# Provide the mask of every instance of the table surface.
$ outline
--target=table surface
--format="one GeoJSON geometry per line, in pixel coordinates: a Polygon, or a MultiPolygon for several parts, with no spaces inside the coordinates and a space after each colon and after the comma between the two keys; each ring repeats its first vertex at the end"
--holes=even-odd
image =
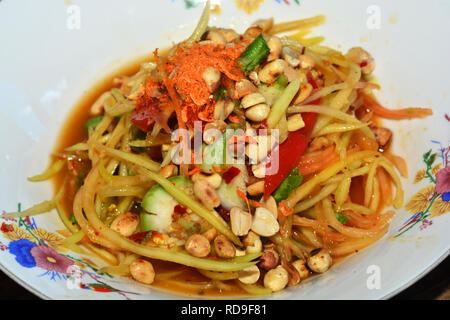
{"type": "MultiPolygon", "coordinates": [[[[424,277],[414,284],[394,297],[392,299],[409,300],[417,299],[424,300],[450,300],[450,275],[448,271],[450,270],[450,257],[448,257],[424,277]]],[[[3,300],[7,299],[20,300],[37,300],[39,298],[20,286],[8,277],[2,272],[0,272],[0,299],[3,300]]]]}

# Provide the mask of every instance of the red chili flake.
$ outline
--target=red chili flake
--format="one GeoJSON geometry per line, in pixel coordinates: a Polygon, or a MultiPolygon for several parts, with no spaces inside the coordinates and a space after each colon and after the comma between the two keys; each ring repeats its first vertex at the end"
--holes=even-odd
{"type": "Polygon", "coordinates": [[[318,87],[313,77],[311,72],[309,72],[308,71],[307,76],[308,83],[310,83],[314,89],[318,89],[318,87]]]}
{"type": "Polygon", "coordinates": [[[449,115],[445,114],[445,116],[446,120],[450,122],[450,118],[449,115]]]}
{"type": "Polygon", "coordinates": [[[305,45],[302,49],[302,50],[301,54],[304,55],[306,50],[306,49],[305,45]]]}
{"type": "Polygon", "coordinates": [[[224,181],[228,184],[238,175],[240,174],[240,169],[236,168],[237,167],[232,166],[224,172],[222,177],[224,181]]]}
{"type": "Polygon", "coordinates": [[[95,234],[97,236],[99,236],[99,232],[96,231],[95,234]]]}
{"type": "Polygon", "coordinates": [[[186,208],[178,204],[174,207],[174,211],[172,215],[173,219],[176,221],[184,214],[187,212],[186,208]]]}
{"type": "Polygon", "coordinates": [[[14,230],[13,226],[5,223],[3,222],[0,229],[2,232],[6,233],[10,232],[14,230]]]}
{"type": "Polygon", "coordinates": [[[365,61],[363,61],[360,63],[360,67],[362,68],[368,65],[368,63],[365,59],[365,61]]]}
{"type": "Polygon", "coordinates": [[[261,123],[259,127],[257,129],[257,135],[261,136],[262,134],[263,136],[267,135],[268,131],[269,127],[268,129],[267,119],[264,119],[261,123]]]}
{"type": "Polygon", "coordinates": [[[152,231],[151,241],[152,240],[153,242],[157,242],[154,240],[158,239],[159,241],[163,241],[164,239],[164,238],[163,234],[160,233],[156,231],[152,231]]]}
{"type": "Polygon", "coordinates": [[[230,219],[230,212],[221,206],[217,209],[218,214],[224,219],[224,220],[228,222],[230,219]]]}
{"type": "Polygon", "coordinates": [[[73,159],[75,160],[71,160],[70,163],[72,169],[75,170],[79,167],[78,166],[77,160],[73,159]]]}
{"type": "Polygon", "coordinates": [[[144,231],[146,232],[141,232],[134,234],[133,235],[129,237],[130,240],[138,243],[141,243],[145,238],[151,231],[144,231]]]}

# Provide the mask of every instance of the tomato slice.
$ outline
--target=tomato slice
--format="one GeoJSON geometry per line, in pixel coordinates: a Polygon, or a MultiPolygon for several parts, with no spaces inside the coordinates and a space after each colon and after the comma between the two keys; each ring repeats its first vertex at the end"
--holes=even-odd
{"type": "MultiPolygon", "coordinates": [[[[268,161],[265,168],[270,168],[273,160],[271,157],[278,154],[278,162],[279,160],[278,172],[274,174],[265,176],[264,197],[266,199],[272,194],[281,183],[297,165],[301,157],[306,149],[316,122],[318,114],[316,113],[303,113],[302,116],[305,126],[297,131],[289,133],[287,139],[281,144],[275,147],[273,151],[268,157],[268,161]]],[[[321,98],[311,103],[318,105],[321,103],[321,98]]]]}

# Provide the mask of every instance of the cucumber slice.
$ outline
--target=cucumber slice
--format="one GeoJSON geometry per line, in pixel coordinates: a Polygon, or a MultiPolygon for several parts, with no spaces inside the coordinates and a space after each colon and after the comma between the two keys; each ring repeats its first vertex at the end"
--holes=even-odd
{"type": "MultiPolygon", "coordinates": [[[[167,233],[168,228],[172,222],[172,216],[175,206],[179,204],[176,200],[159,185],[158,185],[151,188],[144,197],[141,206],[145,211],[142,212],[140,216],[141,220],[141,228],[143,232],[152,230],[153,231],[157,231],[161,233],[167,233]]],[[[178,176],[167,179],[172,182],[177,186],[183,189],[189,193],[192,193],[192,184],[188,177],[182,176],[178,176]]]]}
{"type": "Polygon", "coordinates": [[[234,135],[240,132],[245,133],[242,129],[238,131],[232,127],[228,126],[226,130],[213,144],[207,145],[203,147],[203,152],[202,163],[200,167],[203,171],[214,173],[213,166],[218,167],[222,167],[227,161],[227,144],[230,138],[234,135]]]}
{"type": "Polygon", "coordinates": [[[233,165],[241,171],[228,185],[223,180],[217,191],[221,200],[221,206],[227,210],[229,210],[233,207],[239,207],[244,210],[247,210],[246,203],[237,193],[237,188],[245,194],[246,192],[246,183],[248,180],[248,174],[246,166],[242,164],[233,165]]]}
{"type": "Polygon", "coordinates": [[[218,167],[222,167],[225,157],[225,153],[224,155],[226,144],[226,135],[222,134],[213,144],[207,145],[203,147],[203,154],[202,163],[200,167],[203,170],[207,172],[214,172],[213,167],[214,166],[218,167]]]}
{"type": "Polygon", "coordinates": [[[286,76],[282,75],[271,85],[270,86],[263,84],[258,87],[259,92],[264,96],[268,105],[271,106],[283,92],[287,85],[287,81],[286,76]]]}

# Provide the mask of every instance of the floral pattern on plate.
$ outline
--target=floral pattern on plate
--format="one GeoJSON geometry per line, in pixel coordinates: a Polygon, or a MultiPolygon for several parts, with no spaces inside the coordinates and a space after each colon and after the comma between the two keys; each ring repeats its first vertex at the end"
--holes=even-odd
{"type": "MultiPolygon", "coordinates": [[[[250,14],[258,10],[261,4],[267,0],[233,0],[235,4],[238,9],[244,11],[248,14],[250,14]]],[[[206,0],[184,0],[185,8],[188,9],[193,8],[203,4],[206,0]]],[[[300,6],[300,0],[274,0],[275,3],[281,4],[290,5],[294,3],[300,6]]],[[[217,8],[219,5],[220,8],[220,0],[218,5],[217,2],[218,1],[211,1],[212,8],[216,10],[212,11],[221,12],[217,8]]],[[[176,0],[170,0],[173,2],[176,0]]]]}
{"type": "Polygon", "coordinates": [[[433,224],[432,219],[446,213],[450,212],[450,161],[449,157],[450,149],[450,145],[444,148],[441,142],[433,140],[431,142],[439,146],[439,151],[434,153],[432,148],[423,155],[423,161],[426,167],[418,171],[415,176],[413,183],[417,184],[421,182],[427,181],[431,183],[418,191],[405,206],[405,209],[411,213],[412,217],[407,220],[398,231],[395,237],[400,236],[420,223],[419,229],[422,230],[433,224]]]}
{"type": "MultiPolygon", "coordinates": [[[[24,268],[40,270],[37,276],[42,278],[45,277],[51,281],[65,280],[68,289],[80,289],[91,290],[97,292],[105,292],[116,293],[129,300],[129,295],[134,295],[139,293],[130,292],[121,290],[114,287],[108,283],[108,279],[114,278],[108,274],[98,275],[98,269],[85,259],[80,259],[67,254],[68,249],[64,247],[64,239],[57,234],[38,227],[34,218],[30,217],[16,219],[3,218],[0,229],[4,238],[11,241],[7,244],[0,242],[0,251],[6,251],[15,256],[15,261],[24,268]]],[[[19,213],[21,208],[19,203],[19,213]]]]}

